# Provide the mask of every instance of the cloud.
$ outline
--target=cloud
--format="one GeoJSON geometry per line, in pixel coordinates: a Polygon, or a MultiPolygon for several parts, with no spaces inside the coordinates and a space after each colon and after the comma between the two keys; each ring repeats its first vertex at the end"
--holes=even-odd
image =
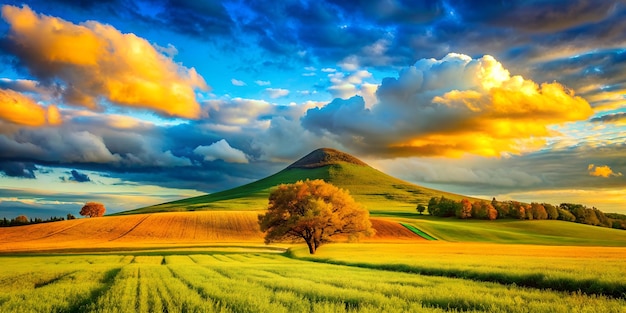
{"type": "Polygon", "coordinates": [[[596,123],[613,123],[619,125],[625,125],[626,123],[626,114],[625,112],[622,112],[618,113],[608,114],[598,117],[593,118],[589,121],[591,122],[596,123]]]}
{"type": "Polygon", "coordinates": [[[456,0],[451,2],[465,19],[469,21],[500,26],[520,28],[527,31],[538,32],[550,32],[563,30],[587,24],[599,22],[614,13],[617,3],[613,1],[596,2],[592,1],[557,1],[527,2],[507,2],[491,3],[487,6],[460,0],[456,0]]]}
{"type": "Polygon", "coordinates": [[[81,173],[75,170],[71,170],[70,175],[71,173],[69,180],[72,181],[80,183],[85,182],[91,182],[91,180],[87,174],[81,173]]]}
{"type": "Polygon", "coordinates": [[[55,17],[35,13],[27,5],[21,8],[5,5],[2,9],[2,16],[11,26],[5,41],[6,49],[18,58],[20,65],[45,84],[62,83],[61,94],[65,103],[83,106],[93,109],[99,108],[101,98],[118,105],[154,110],[162,115],[189,118],[198,118],[201,108],[195,98],[195,89],[207,90],[208,88],[203,78],[197,74],[194,68],[188,68],[176,63],[170,58],[162,54],[146,40],[131,33],[125,34],[111,26],[92,21],[85,22],[78,25],[55,17]]]}
{"type": "Polygon", "coordinates": [[[0,89],[0,119],[19,125],[30,126],[57,125],[62,123],[61,115],[58,109],[55,105],[50,105],[46,107],[39,105],[31,98],[18,92],[8,89],[0,89]]]}
{"type": "Polygon", "coordinates": [[[259,86],[267,86],[271,85],[271,82],[269,81],[256,80],[255,83],[259,86]]]}
{"type": "Polygon", "coordinates": [[[231,163],[248,163],[248,159],[246,155],[240,150],[231,147],[225,139],[223,139],[208,146],[199,146],[194,149],[194,153],[203,156],[205,161],[214,161],[220,159],[226,162],[231,163]]]}
{"type": "Polygon", "coordinates": [[[246,83],[240,80],[239,80],[232,78],[231,81],[232,85],[237,86],[246,86],[246,83]]]}
{"type": "Polygon", "coordinates": [[[289,90],[280,88],[266,88],[265,90],[267,94],[268,94],[270,98],[274,99],[286,96],[290,93],[289,90]]]}
{"type": "Polygon", "coordinates": [[[376,102],[374,93],[378,86],[377,85],[365,82],[366,79],[372,78],[372,74],[365,70],[359,70],[348,74],[340,72],[335,72],[328,74],[329,80],[331,85],[326,89],[333,97],[338,98],[346,99],[356,95],[362,96],[365,100],[367,107],[370,107],[376,102]]]}
{"type": "Polygon", "coordinates": [[[279,115],[272,118],[268,128],[260,131],[251,138],[251,149],[259,151],[259,160],[279,163],[283,167],[304,156],[316,148],[325,147],[335,148],[345,151],[345,147],[337,143],[334,139],[319,135],[303,128],[299,120],[288,117],[279,115]]]}
{"type": "Polygon", "coordinates": [[[593,113],[589,104],[571,90],[556,82],[539,84],[519,76],[513,76],[494,58],[488,55],[476,60],[461,54],[449,54],[441,60],[423,59],[401,71],[398,78],[384,78],[376,93],[379,102],[367,109],[362,97],[354,97],[346,100],[336,99],[324,107],[310,109],[302,119],[303,126],[313,132],[335,136],[342,144],[366,153],[401,156],[426,156],[431,155],[460,156],[466,153],[485,156],[496,156],[525,153],[536,150],[545,145],[545,139],[556,134],[547,127],[551,125],[584,120],[593,113]]]}
{"type": "Polygon", "coordinates": [[[615,172],[608,166],[597,166],[593,164],[588,164],[588,169],[589,175],[597,177],[602,177],[607,178],[613,176],[617,177],[622,176],[622,172],[615,172]]]}
{"type": "Polygon", "coordinates": [[[35,173],[38,169],[34,163],[28,162],[14,162],[11,161],[7,162],[0,162],[0,172],[4,172],[5,175],[9,177],[18,177],[32,179],[36,179],[35,173]]]}

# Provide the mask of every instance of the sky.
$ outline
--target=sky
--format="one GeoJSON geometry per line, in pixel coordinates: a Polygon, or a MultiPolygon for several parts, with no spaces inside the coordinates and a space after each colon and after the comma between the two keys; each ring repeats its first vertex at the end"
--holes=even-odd
{"type": "Polygon", "coordinates": [[[5,1],[1,8],[0,31],[0,217],[46,217],[77,213],[86,201],[101,201],[111,213],[232,188],[273,174],[316,148],[331,147],[351,154],[382,171],[415,184],[487,199],[584,204],[608,212],[626,212],[626,0],[416,1],[400,0],[230,1],[48,0],[44,1],[5,1]]]}

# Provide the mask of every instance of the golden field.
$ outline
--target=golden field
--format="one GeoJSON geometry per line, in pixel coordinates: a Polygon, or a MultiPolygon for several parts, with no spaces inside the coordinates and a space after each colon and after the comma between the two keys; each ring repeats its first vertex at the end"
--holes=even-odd
{"type": "MultiPolygon", "coordinates": [[[[248,245],[263,245],[263,235],[260,231],[257,221],[258,211],[200,211],[198,212],[178,212],[143,214],[80,219],[15,227],[0,228],[0,252],[52,251],[57,250],[94,251],[100,249],[167,247],[219,245],[243,244],[248,245]]],[[[422,240],[417,236],[396,222],[373,217],[372,223],[377,232],[372,238],[364,238],[365,241],[393,241],[422,240]]]]}

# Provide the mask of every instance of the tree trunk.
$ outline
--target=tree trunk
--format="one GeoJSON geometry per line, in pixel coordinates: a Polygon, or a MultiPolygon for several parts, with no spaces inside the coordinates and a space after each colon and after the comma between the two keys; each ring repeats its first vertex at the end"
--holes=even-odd
{"type": "Polygon", "coordinates": [[[313,239],[312,238],[308,240],[306,240],[306,244],[307,243],[309,250],[310,254],[315,254],[317,246],[315,244],[313,239]]]}

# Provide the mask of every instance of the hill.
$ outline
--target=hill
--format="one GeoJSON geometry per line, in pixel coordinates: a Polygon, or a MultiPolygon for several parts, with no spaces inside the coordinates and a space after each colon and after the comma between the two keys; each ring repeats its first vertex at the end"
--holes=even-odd
{"type": "Polygon", "coordinates": [[[344,189],[349,190],[352,196],[369,210],[372,215],[405,213],[414,212],[418,203],[426,204],[430,198],[443,196],[457,200],[464,198],[464,196],[427,188],[406,182],[388,175],[371,167],[355,157],[334,149],[323,148],[315,150],[292,164],[278,173],[243,186],[215,193],[118,213],[119,214],[132,214],[177,211],[216,210],[232,210],[236,211],[255,210],[265,210],[270,190],[281,183],[293,183],[299,180],[314,179],[322,179],[344,189]]]}

